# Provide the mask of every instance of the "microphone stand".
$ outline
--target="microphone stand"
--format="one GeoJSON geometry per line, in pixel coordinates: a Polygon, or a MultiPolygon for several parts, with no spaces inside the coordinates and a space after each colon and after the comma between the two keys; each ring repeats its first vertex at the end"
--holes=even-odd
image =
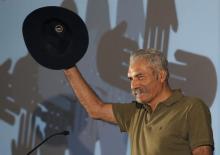
{"type": "Polygon", "coordinates": [[[44,140],[36,146],[30,151],[26,154],[29,155],[33,152],[45,142],[51,138],[51,137],[59,135],[66,135],[64,136],[69,135],[69,131],[62,131],[64,132],[55,133],[51,135],[44,140]]]}

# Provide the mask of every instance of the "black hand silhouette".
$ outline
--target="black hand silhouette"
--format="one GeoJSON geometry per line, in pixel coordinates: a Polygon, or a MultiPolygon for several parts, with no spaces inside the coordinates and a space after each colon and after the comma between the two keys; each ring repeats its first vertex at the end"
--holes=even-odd
{"type": "MultiPolygon", "coordinates": [[[[32,148],[38,144],[40,140],[36,135],[43,135],[39,134],[40,132],[39,128],[38,126],[35,130],[35,117],[33,116],[31,116],[31,114],[27,112],[27,114],[22,114],[21,118],[20,119],[20,124],[18,137],[17,142],[14,140],[13,139],[11,145],[12,155],[24,155],[28,153],[32,148]]],[[[33,155],[37,155],[37,151],[36,151],[31,154],[33,155]]]]}
{"type": "Polygon", "coordinates": [[[167,1],[161,0],[148,0],[147,9],[147,18],[145,26],[144,47],[145,48],[156,48],[164,52],[164,55],[167,56],[169,40],[170,28],[171,28],[176,32],[178,28],[178,22],[176,13],[175,2],[174,0],[165,0],[167,1]]]}
{"type": "Polygon", "coordinates": [[[177,50],[175,54],[175,57],[177,61],[181,63],[182,64],[170,63],[169,65],[170,73],[170,84],[174,87],[178,88],[182,88],[184,92],[186,95],[195,96],[201,97],[206,103],[209,107],[212,105],[214,99],[216,94],[217,84],[217,79],[215,67],[210,59],[204,56],[198,55],[181,50],[177,50]]]}
{"type": "Polygon", "coordinates": [[[138,47],[137,43],[135,41],[128,38],[124,36],[125,31],[127,26],[126,22],[122,22],[115,28],[105,33],[102,37],[99,44],[97,54],[97,67],[100,74],[100,77],[105,81],[110,84],[125,90],[128,91],[129,89],[129,84],[127,78],[127,74],[129,55],[130,51],[136,50],[138,47]]]}
{"type": "Polygon", "coordinates": [[[0,94],[0,119],[1,119],[7,123],[8,123],[11,125],[13,125],[15,121],[15,119],[12,113],[18,114],[20,112],[20,108],[15,104],[12,102],[14,101],[11,97],[11,88],[13,87],[11,83],[11,78],[12,78],[10,73],[9,72],[10,66],[11,68],[11,63],[12,63],[10,59],[7,59],[0,67],[0,72],[1,78],[0,85],[2,90],[3,90],[0,94]]]}
{"type": "Polygon", "coordinates": [[[0,119],[1,119],[7,123],[11,125],[13,125],[15,122],[15,116],[11,113],[18,114],[19,114],[20,110],[20,108],[15,104],[11,101],[9,100],[4,100],[6,101],[1,102],[3,101],[0,101],[0,119]]]}
{"type": "MultiPolygon", "coordinates": [[[[46,110],[44,110],[44,111],[39,108],[34,112],[35,115],[41,118],[41,120],[45,122],[46,125],[44,130],[46,138],[47,137],[52,134],[50,133],[55,133],[66,130],[70,129],[72,126],[73,121],[74,117],[74,106],[73,102],[77,102],[78,101],[74,100],[66,95],[59,95],[57,96],[51,97],[50,99],[46,100],[41,103],[42,105],[46,110]]],[[[57,139],[52,140],[54,141],[49,141],[48,144],[57,145],[61,145],[59,144],[66,145],[67,143],[67,141],[65,136],[64,136],[57,139]]]]}
{"type": "Polygon", "coordinates": [[[74,12],[78,12],[77,9],[76,5],[74,1],[75,0],[63,0],[63,3],[62,1],[61,6],[74,12]]]}
{"type": "Polygon", "coordinates": [[[14,99],[16,104],[17,104],[21,107],[31,112],[32,110],[36,108],[37,105],[42,99],[41,95],[39,94],[38,85],[38,65],[28,53],[27,55],[18,60],[17,62],[14,69],[12,77],[12,96],[14,99]]]}

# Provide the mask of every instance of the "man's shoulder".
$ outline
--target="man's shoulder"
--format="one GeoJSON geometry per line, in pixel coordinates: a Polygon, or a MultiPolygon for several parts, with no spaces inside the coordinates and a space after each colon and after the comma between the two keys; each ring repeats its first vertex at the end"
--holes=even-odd
{"type": "Polygon", "coordinates": [[[201,109],[200,108],[204,109],[208,109],[208,107],[202,99],[198,97],[192,96],[184,96],[181,101],[184,105],[191,109],[192,108],[197,108],[201,109]]]}

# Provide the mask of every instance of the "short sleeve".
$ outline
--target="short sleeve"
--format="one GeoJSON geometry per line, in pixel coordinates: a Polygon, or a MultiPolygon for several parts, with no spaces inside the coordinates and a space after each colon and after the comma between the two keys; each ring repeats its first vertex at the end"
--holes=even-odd
{"type": "Polygon", "coordinates": [[[134,103],[130,103],[126,104],[127,103],[123,104],[113,104],[113,112],[118,124],[121,131],[122,132],[127,132],[130,126],[131,121],[132,117],[135,112],[136,108],[136,104],[134,103]]]}
{"type": "Polygon", "coordinates": [[[198,99],[193,99],[192,105],[190,109],[188,114],[189,138],[191,149],[193,149],[200,146],[206,146],[204,145],[211,146],[214,150],[214,143],[212,130],[211,125],[211,115],[209,109],[204,103],[204,102],[198,99]]]}

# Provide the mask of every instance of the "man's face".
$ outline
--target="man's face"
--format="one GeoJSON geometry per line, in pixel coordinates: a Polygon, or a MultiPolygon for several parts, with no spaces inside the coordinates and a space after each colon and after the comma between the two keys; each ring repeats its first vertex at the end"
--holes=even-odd
{"type": "Polygon", "coordinates": [[[133,94],[138,102],[141,103],[148,104],[155,99],[160,92],[162,88],[163,81],[160,77],[159,74],[154,71],[152,67],[148,64],[146,60],[139,58],[130,64],[128,72],[128,77],[131,83],[131,89],[133,94]]]}

